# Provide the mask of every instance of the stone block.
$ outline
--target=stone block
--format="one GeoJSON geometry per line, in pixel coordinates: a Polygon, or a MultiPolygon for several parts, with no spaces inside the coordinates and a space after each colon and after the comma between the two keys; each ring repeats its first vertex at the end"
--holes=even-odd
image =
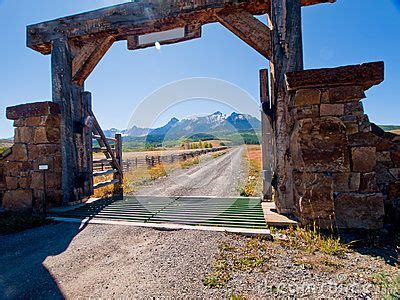
{"type": "Polygon", "coordinates": [[[46,199],[47,204],[47,208],[58,207],[62,206],[62,192],[59,190],[45,190],[47,191],[41,190],[34,190],[33,195],[33,196],[37,203],[36,208],[35,206],[36,211],[40,211],[43,210],[43,200],[46,199]]]}
{"type": "MultiPolygon", "coordinates": [[[[46,188],[47,190],[56,189],[61,189],[61,173],[46,172],[46,188]]],[[[33,174],[32,172],[31,183],[30,188],[39,190],[43,190],[44,188],[44,177],[43,172],[34,172],[33,174]]]]}
{"type": "Polygon", "coordinates": [[[357,122],[345,122],[346,129],[346,133],[349,135],[353,134],[358,133],[359,129],[359,126],[357,122]]]}
{"type": "Polygon", "coordinates": [[[19,105],[11,107],[7,107],[6,112],[7,119],[14,120],[38,116],[51,115],[56,115],[61,114],[59,105],[53,102],[39,102],[35,103],[31,103],[19,105]]]}
{"type": "Polygon", "coordinates": [[[48,172],[54,172],[55,168],[55,157],[53,156],[45,156],[35,159],[35,161],[33,163],[33,170],[35,171],[39,171],[39,166],[42,165],[48,165],[49,169],[48,168],[48,172]]]}
{"type": "Polygon", "coordinates": [[[7,210],[20,212],[21,211],[28,211],[32,209],[32,202],[33,198],[32,191],[30,190],[13,190],[11,191],[6,191],[3,198],[3,207],[7,210]]]}
{"type": "Polygon", "coordinates": [[[306,88],[331,87],[344,86],[362,86],[365,90],[374,85],[381,83],[384,79],[384,62],[375,62],[358,65],[347,66],[335,68],[312,69],[308,70],[286,73],[286,81],[288,90],[294,90],[306,88]]]}
{"type": "Polygon", "coordinates": [[[18,178],[16,177],[11,177],[7,176],[6,178],[5,176],[5,179],[7,190],[14,190],[18,189],[18,178]]]}
{"type": "Polygon", "coordinates": [[[28,156],[27,147],[25,144],[18,143],[20,144],[14,144],[12,148],[12,152],[11,159],[15,161],[26,161],[28,160],[28,156]]]}
{"type": "Polygon", "coordinates": [[[295,114],[294,118],[298,120],[306,118],[315,118],[319,117],[319,105],[312,105],[310,106],[298,107],[294,109],[295,113],[295,114]]]}
{"type": "Polygon", "coordinates": [[[17,127],[16,129],[15,127],[15,132],[14,139],[15,143],[32,143],[34,139],[34,129],[30,127],[17,127]]]}
{"type": "Polygon", "coordinates": [[[359,132],[355,134],[352,134],[348,136],[349,146],[354,147],[367,146],[374,147],[376,146],[379,139],[380,138],[376,136],[371,132],[366,132],[368,133],[363,132],[359,132]]]}
{"type": "Polygon", "coordinates": [[[352,148],[351,153],[352,151],[352,171],[356,172],[360,172],[367,173],[374,171],[374,169],[376,165],[376,148],[374,147],[358,147],[356,148],[352,148]]]}
{"type": "Polygon", "coordinates": [[[364,113],[363,105],[362,102],[358,101],[357,102],[353,102],[345,103],[344,106],[344,111],[345,115],[363,115],[364,113]]]}
{"type": "Polygon", "coordinates": [[[33,167],[31,162],[27,161],[28,162],[9,162],[6,164],[7,168],[6,167],[6,172],[8,176],[12,176],[16,177],[21,176],[28,176],[32,170],[33,167]]]}
{"type": "Polygon", "coordinates": [[[377,161],[380,162],[391,162],[391,156],[389,151],[379,151],[381,152],[377,152],[377,161]]]}
{"type": "Polygon", "coordinates": [[[400,167],[400,151],[396,151],[391,153],[391,158],[394,163],[394,164],[396,167],[400,167]]]}
{"type": "Polygon", "coordinates": [[[44,157],[50,156],[51,157],[58,155],[60,155],[61,151],[61,147],[60,144],[41,144],[37,145],[33,144],[29,144],[31,145],[28,145],[29,157],[30,160],[35,161],[44,157]]]}
{"type": "Polygon", "coordinates": [[[360,173],[348,172],[344,173],[333,173],[333,191],[336,192],[354,192],[358,191],[360,187],[361,175],[360,173]]]}
{"type": "Polygon", "coordinates": [[[295,193],[298,205],[298,211],[302,219],[317,220],[333,220],[334,211],[333,192],[333,178],[322,173],[294,173],[295,187],[295,193]]]}
{"type": "Polygon", "coordinates": [[[338,103],[349,102],[353,101],[357,102],[360,100],[365,98],[364,88],[359,86],[343,86],[339,87],[336,87],[327,89],[324,93],[322,99],[322,103],[338,103]]]}
{"type": "Polygon", "coordinates": [[[371,132],[372,129],[371,124],[367,115],[365,114],[357,116],[359,125],[359,131],[362,132],[371,132]]]}
{"type": "Polygon", "coordinates": [[[18,179],[18,184],[19,188],[24,189],[29,189],[31,184],[31,178],[29,177],[21,177],[19,178],[18,179]]]}
{"type": "Polygon", "coordinates": [[[321,100],[321,91],[317,89],[301,89],[296,92],[294,101],[296,107],[315,105],[316,105],[320,104],[321,100]]]}
{"type": "Polygon", "coordinates": [[[296,126],[291,137],[291,154],[294,165],[294,169],[303,172],[350,172],[348,145],[346,127],[340,119],[333,117],[323,117],[318,119],[304,119],[299,121],[296,126]]]}
{"type": "Polygon", "coordinates": [[[391,200],[396,200],[400,199],[400,181],[397,181],[389,184],[388,194],[388,198],[391,200]]]}
{"type": "Polygon", "coordinates": [[[49,206],[52,207],[58,207],[62,205],[62,201],[63,199],[61,190],[48,190],[50,191],[46,191],[46,196],[49,201],[49,206]]]}
{"type": "Polygon", "coordinates": [[[362,193],[375,193],[379,192],[379,189],[377,183],[376,174],[375,172],[371,172],[369,173],[365,173],[361,174],[360,189],[359,191],[362,193]]]}
{"type": "Polygon", "coordinates": [[[400,180],[400,168],[391,168],[389,171],[393,177],[397,180],[400,180]]]}
{"type": "Polygon", "coordinates": [[[50,127],[59,128],[61,124],[61,119],[59,115],[48,115],[46,116],[42,116],[41,119],[41,126],[50,127]]]}
{"type": "Polygon", "coordinates": [[[36,127],[40,126],[51,127],[59,127],[60,125],[60,116],[58,115],[45,115],[43,116],[38,116],[23,118],[18,119],[14,120],[14,127],[36,127]]]}
{"type": "Polygon", "coordinates": [[[344,113],[344,105],[342,104],[321,104],[320,107],[320,115],[323,116],[342,116],[344,113]]]}
{"type": "Polygon", "coordinates": [[[62,159],[61,155],[56,155],[52,157],[53,159],[53,171],[56,172],[61,172],[62,170],[62,159]]]}
{"type": "Polygon", "coordinates": [[[34,139],[34,143],[38,144],[53,143],[59,143],[60,141],[60,130],[59,128],[49,127],[37,127],[35,128],[34,139]]]}
{"type": "Polygon", "coordinates": [[[335,206],[336,226],[339,228],[346,229],[350,228],[355,229],[380,229],[383,227],[384,215],[384,197],[381,193],[371,194],[347,193],[342,193],[335,197],[335,206]]]}
{"type": "Polygon", "coordinates": [[[41,122],[41,117],[39,116],[36,116],[32,117],[16,119],[14,122],[14,127],[29,127],[40,126],[41,122]]]}

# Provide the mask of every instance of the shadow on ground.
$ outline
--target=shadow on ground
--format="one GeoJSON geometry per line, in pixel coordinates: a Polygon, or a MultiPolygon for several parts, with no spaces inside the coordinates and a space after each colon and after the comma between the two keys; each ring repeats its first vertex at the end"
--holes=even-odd
{"type": "Polygon", "coordinates": [[[388,265],[395,266],[399,264],[400,252],[400,230],[397,228],[392,228],[389,230],[369,231],[357,232],[349,232],[340,234],[341,242],[348,243],[352,244],[352,249],[360,254],[383,259],[388,265]]]}
{"type": "Polygon", "coordinates": [[[54,223],[10,235],[0,235],[0,299],[15,299],[63,299],[64,297],[56,281],[43,264],[47,257],[57,255],[65,251],[73,239],[83,228],[79,230],[80,224],[54,223]]]}

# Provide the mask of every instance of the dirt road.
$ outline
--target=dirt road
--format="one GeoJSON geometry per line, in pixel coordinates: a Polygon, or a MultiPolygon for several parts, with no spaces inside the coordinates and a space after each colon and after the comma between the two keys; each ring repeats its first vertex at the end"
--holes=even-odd
{"type": "Polygon", "coordinates": [[[245,177],[243,165],[243,159],[242,155],[245,148],[242,147],[232,149],[226,154],[214,159],[210,159],[198,165],[187,170],[179,170],[172,173],[167,177],[157,180],[149,186],[138,191],[135,195],[158,196],[214,196],[223,197],[238,196],[239,192],[238,188],[243,181],[245,177]]]}
{"type": "MultiPolygon", "coordinates": [[[[64,299],[88,298],[157,299],[189,298],[210,299],[228,299],[233,295],[251,299],[288,298],[361,298],[369,298],[378,299],[377,291],[369,279],[375,274],[388,271],[390,266],[381,258],[365,255],[365,251],[350,253],[343,259],[333,265],[327,264],[331,270],[308,267],[298,260],[314,261],[310,254],[301,252],[297,249],[284,248],[279,242],[268,242],[263,270],[255,272],[236,271],[227,285],[219,288],[212,288],[204,286],[202,279],[211,272],[221,245],[248,245],[250,240],[242,236],[225,234],[220,232],[209,232],[182,230],[178,231],[165,231],[127,226],[107,225],[90,225],[80,229],[79,224],[61,223],[48,225],[7,236],[0,236],[0,299],[64,299]]],[[[244,261],[252,262],[253,252],[243,252],[244,261]]],[[[328,262],[336,258],[328,257],[328,262]]]]}

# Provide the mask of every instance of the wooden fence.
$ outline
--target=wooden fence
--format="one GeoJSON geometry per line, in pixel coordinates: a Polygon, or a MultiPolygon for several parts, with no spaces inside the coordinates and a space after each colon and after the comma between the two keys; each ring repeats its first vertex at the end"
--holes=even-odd
{"type": "MultiPolygon", "coordinates": [[[[176,153],[167,155],[155,156],[151,156],[147,155],[142,157],[138,157],[129,159],[124,159],[122,163],[122,168],[124,172],[133,169],[143,167],[153,167],[158,164],[165,163],[169,163],[171,164],[177,161],[184,161],[188,159],[188,158],[192,158],[209,153],[215,152],[222,151],[227,149],[227,147],[215,147],[217,148],[212,148],[193,150],[189,150],[186,152],[176,153]]],[[[96,170],[107,170],[110,166],[106,163],[101,163],[93,165],[96,170]]]]}

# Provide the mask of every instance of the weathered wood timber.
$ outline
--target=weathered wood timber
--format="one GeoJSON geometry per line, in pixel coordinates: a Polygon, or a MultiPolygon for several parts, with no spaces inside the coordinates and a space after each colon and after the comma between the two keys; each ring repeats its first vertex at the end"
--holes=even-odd
{"type": "Polygon", "coordinates": [[[89,112],[92,111],[92,97],[90,92],[85,92],[82,94],[83,108],[83,114],[84,128],[83,132],[84,150],[84,160],[83,165],[85,177],[84,175],[85,180],[84,185],[84,197],[88,197],[92,196],[94,191],[93,188],[94,181],[93,183],[93,150],[92,152],[93,145],[92,138],[93,126],[93,122],[89,112]]]}
{"type": "Polygon", "coordinates": [[[117,183],[118,181],[118,179],[112,179],[114,180],[110,180],[103,182],[98,183],[93,186],[93,189],[97,189],[105,187],[109,185],[113,185],[117,183]]]}
{"type": "MultiPolygon", "coordinates": [[[[181,27],[190,24],[205,24],[217,21],[215,14],[228,7],[244,9],[254,15],[266,14],[270,11],[271,0],[188,0],[184,1],[180,0],[149,0],[145,1],[139,1],[117,5],[101,9],[28,26],[27,31],[27,46],[43,54],[51,54],[51,41],[64,36],[76,43],[81,43],[89,38],[113,36],[117,40],[125,40],[129,36],[134,36],[181,27]]],[[[302,0],[303,5],[310,5],[322,3],[333,2],[332,0],[302,0]]]]}
{"type": "Polygon", "coordinates": [[[106,37],[92,40],[85,44],[80,48],[75,48],[76,53],[72,65],[72,72],[73,80],[79,84],[83,84],[83,83],[92,72],[96,66],[104,56],[113,44],[115,40],[111,35],[106,37]]]}
{"type": "MultiPolygon", "coordinates": [[[[201,24],[195,24],[193,25],[189,25],[185,26],[185,36],[181,38],[169,39],[170,40],[160,41],[158,42],[162,45],[172,44],[186,41],[194,39],[201,38],[202,33],[201,24]]],[[[140,45],[139,42],[139,36],[128,36],[127,38],[128,50],[133,50],[142,49],[154,46],[154,44],[148,44],[140,45]]]]}
{"type": "MultiPolygon", "coordinates": [[[[93,126],[99,135],[100,135],[102,143],[104,146],[100,149],[104,152],[108,153],[110,159],[111,157],[113,164],[113,165],[118,171],[119,172],[121,176],[123,176],[123,172],[120,164],[116,158],[116,156],[114,152],[117,150],[113,150],[108,142],[106,137],[93,113],[94,112],[90,112],[92,118],[93,124],[93,126]]],[[[95,149],[94,147],[93,150],[95,149]]]]}
{"type": "Polygon", "coordinates": [[[262,153],[263,175],[263,199],[271,201],[272,199],[272,179],[274,175],[274,166],[273,162],[275,158],[275,154],[273,148],[274,143],[274,139],[273,132],[271,124],[272,119],[265,113],[265,109],[267,106],[270,107],[270,102],[268,72],[267,68],[260,70],[260,99],[263,109],[261,113],[262,131],[262,153]]]}
{"type": "Polygon", "coordinates": [[[62,115],[61,122],[61,143],[62,165],[62,170],[63,174],[62,179],[63,203],[65,204],[77,198],[75,187],[75,179],[78,175],[78,155],[73,131],[74,127],[74,101],[70,98],[73,94],[72,77],[72,58],[70,49],[67,39],[56,39],[52,41],[52,55],[51,59],[52,79],[52,86],[53,102],[54,102],[60,105],[62,115]]]}
{"type": "Polygon", "coordinates": [[[235,10],[237,11],[222,12],[217,14],[218,21],[242,40],[257,51],[267,59],[271,59],[271,31],[268,26],[263,23],[257,19],[250,13],[244,10],[235,10]]]}
{"type": "Polygon", "coordinates": [[[289,104],[291,100],[286,91],[285,73],[302,70],[303,66],[302,34],[301,27],[301,5],[300,0],[274,0],[271,4],[270,22],[272,27],[272,45],[271,78],[272,104],[275,108],[274,128],[276,143],[276,165],[277,183],[276,198],[275,200],[277,208],[280,213],[292,213],[294,208],[292,167],[290,153],[290,136],[293,121],[289,113],[289,104]]]}
{"type": "MultiPolygon", "coordinates": [[[[115,200],[123,200],[123,173],[121,172],[115,172],[113,177],[115,177],[113,179],[118,181],[114,184],[113,196],[115,200]]],[[[117,141],[116,144],[116,150],[115,154],[116,159],[121,167],[122,167],[122,135],[120,134],[116,134],[115,137],[117,141]]]]}
{"type": "Polygon", "coordinates": [[[384,79],[384,64],[383,60],[378,62],[366,63],[364,64],[347,66],[336,68],[327,68],[316,70],[307,70],[297,73],[287,73],[286,79],[289,90],[295,90],[299,88],[311,88],[325,86],[323,87],[332,86],[360,86],[367,89],[382,82],[384,79]]]}

